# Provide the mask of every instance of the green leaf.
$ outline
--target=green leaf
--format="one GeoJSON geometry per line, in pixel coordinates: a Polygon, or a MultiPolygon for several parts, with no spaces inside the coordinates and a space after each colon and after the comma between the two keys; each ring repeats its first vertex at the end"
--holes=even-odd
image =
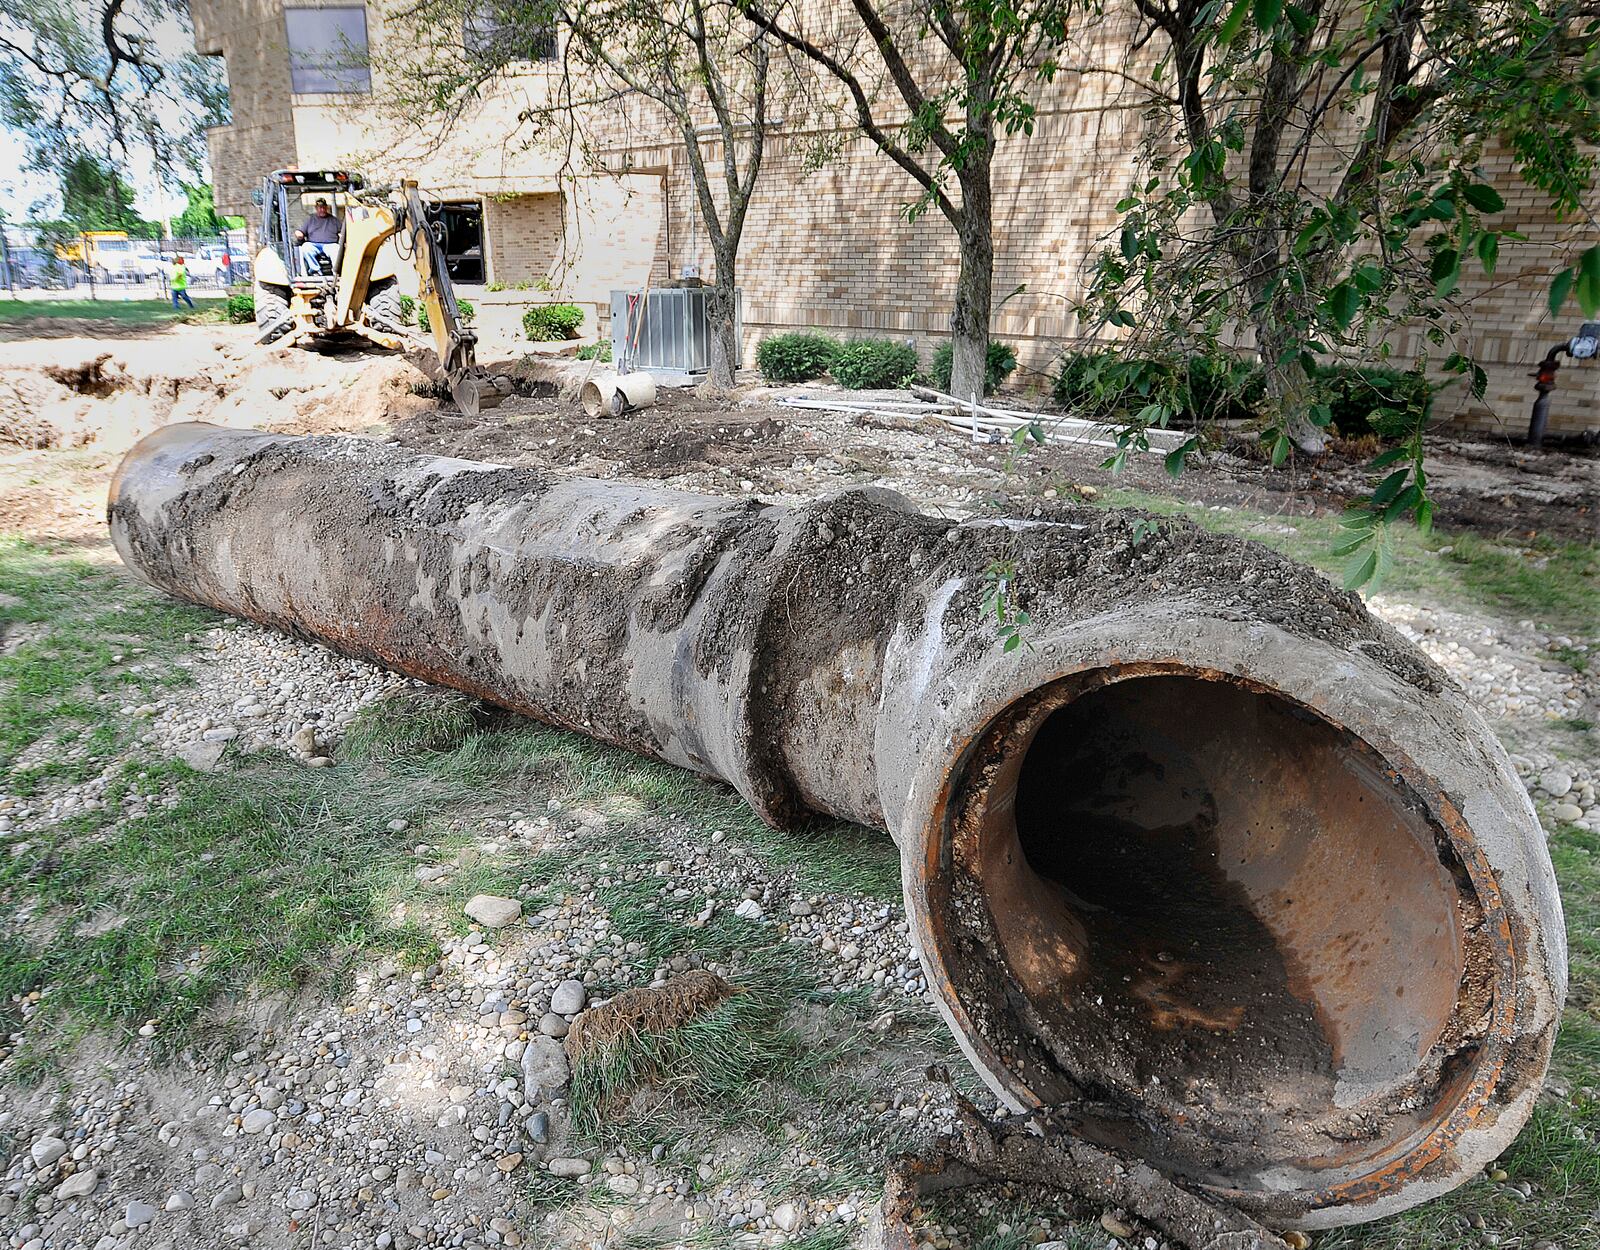
{"type": "Polygon", "coordinates": [[[1548,299],[1548,306],[1552,315],[1559,315],[1561,309],[1570,293],[1576,277],[1575,273],[1570,269],[1566,269],[1557,274],[1552,281],[1548,299]]]}
{"type": "Polygon", "coordinates": [[[1235,0],[1235,4],[1218,29],[1217,42],[1223,45],[1230,44],[1240,31],[1250,11],[1250,0],[1235,0]]]}
{"type": "Polygon", "coordinates": [[[1402,460],[1408,458],[1412,450],[1406,446],[1399,446],[1383,452],[1372,461],[1370,467],[1374,470],[1385,468],[1402,460]]]}
{"type": "Polygon", "coordinates": [[[1493,187],[1486,184],[1470,184],[1463,188],[1462,194],[1469,204],[1483,213],[1498,213],[1504,209],[1505,203],[1502,197],[1493,187]]]}
{"type": "Polygon", "coordinates": [[[1331,290],[1328,297],[1328,304],[1332,317],[1341,330],[1347,330],[1361,307],[1361,294],[1351,282],[1342,282],[1331,290]]]}
{"type": "Polygon", "coordinates": [[[1181,475],[1186,465],[1186,459],[1196,447],[1195,439],[1190,439],[1168,453],[1164,459],[1164,466],[1168,474],[1175,479],[1181,475]]]}
{"type": "Polygon", "coordinates": [[[1594,246],[1584,252],[1579,263],[1579,274],[1576,285],[1576,294],[1580,309],[1586,318],[1595,316],[1600,310],[1600,246],[1594,246]]]}
{"type": "Polygon", "coordinates": [[[1124,259],[1130,261],[1137,255],[1139,239],[1137,231],[1132,224],[1127,224],[1122,229],[1120,239],[1120,250],[1124,259]]]}
{"type": "Polygon", "coordinates": [[[1442,248],[1434,255],[1430,269],[1430,275],[1435,284],[1436,297],[1442,298],[1448,295],[1456,286],[1460,277],[1460,255],[1454,248],[1442,248]]]}
{"type": "Polygon", "coordinates": [[[1382,481],[1373,493],[1371,501],[1375,507],[1383,507],[1396,495],[1410,474],[1410,466],[1406,466],[1392,473],[1382,481]]]}
{"type": "Polygon", "coordinates": [[[1364,554],[1358,552],[1347,565],[1344,580],[1344,589],[1355,590],[1371,581],[1377,572],[1379,556],[1378,549],[1374,547],[1364,554]]]}
{"type": "Polygon", "coordinates": [[[1284,8],[1284,0],[1253,0],[1253,16],[1257,29],[1263,32],[1270,32],[1277,24],[1284,8]]]}
{"type": "Polygon", "coordinates": [[[1285,6],[1285,11],[1297,34],[1303,37],[1313,29],[1315,19],[1307,11],[1292,3],[1285,6]]]}
{"type": "Polygon", "coordinates": [[[1385,512],[1384,519],[1386,523],[1397,520],[1412,510],[1422,500],[1422,487],[1414,482],[1398,495],[1385,512]]]}
{"type": "Polygon", "coordinates": [[[1271,461],[1273,467],[1278,467],[1285,461],[1291,448],[1291,443],[1286,434],[1279,432],[1272,448],[1271,461]]]}
{"type": "Polygon", "coordinates": [[[1499,247],[1499,236],[1493,233],[1485,233],[1479,237],[1477,245],[1477,254],[1486,276],[1493,276],[1497,262],[1499,247]]]}
{"type": "Polygon", "coordinates": [[[1131,329],[1136,323],[1131,313],[1119,309],[1111,314],[1109,318],[1112,324],[1131,329]]]}
{"type": "Polygon", "coordinates": [[[1415,518],[1418,529],[1425,534],[1431,531],[1434,506],[1430,500],[1423,499],[1417,506],[1415,518]]]}

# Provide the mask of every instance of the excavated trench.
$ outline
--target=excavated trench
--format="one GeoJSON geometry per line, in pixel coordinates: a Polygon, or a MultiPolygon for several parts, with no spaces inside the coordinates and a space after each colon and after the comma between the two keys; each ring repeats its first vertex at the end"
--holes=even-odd
{"type": "Polygon", "coordinates": [[[947,874],[933,885],[943,960],[963,998],[984,1005],[973,1017],[1024,1101],[1071,1106],[1099,1143],[1130,1149],[1170,1172],[1232,1191],[1357,1180],[1378,1160],[1405,1153],[1452,1111],[1482,1050],[1490,993],[1481,906],[1444,833],[1409,786],[1359,739],[1283,696],[1213,674],[1106,670],[1075,676],[1029,696],[988,729],[955,784],[947,874]]]}

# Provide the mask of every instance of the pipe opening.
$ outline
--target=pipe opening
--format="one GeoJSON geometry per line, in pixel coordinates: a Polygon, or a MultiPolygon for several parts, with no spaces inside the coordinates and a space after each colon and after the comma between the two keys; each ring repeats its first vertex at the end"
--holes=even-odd
{"type": "Polygon", "coordinates": [[[1209,674],[1143,668],[1078,675],[1030,696],[993,724],[966,761],[952,796],[949,850],[930,896],[939,959],[990,1060],[1023,1103],[1072,1104],[1092,1137],[1134,1150],[1167,1170],[1230,1190],[1316,1189],[1362,1176],[1414,1148],[1463,1097],[1480,1052],[1490,1008],[1494,965],[1478,902],[1444,835],[1409,787],[1357,738],[1281,695],[1209,674]]]}

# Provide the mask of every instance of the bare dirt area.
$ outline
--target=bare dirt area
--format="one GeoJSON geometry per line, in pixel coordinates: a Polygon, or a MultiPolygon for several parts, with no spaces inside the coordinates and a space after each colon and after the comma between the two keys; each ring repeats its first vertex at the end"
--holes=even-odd
{"type": "MultiPolygon", "coordinates": [[[[784,408],[770,389],[752,385],[730,400],[704,399],[690,391],[663,390],[658,406],[617,419],[588,420],[573,405],[554,399],[521,402],[470,420],[449,411],[420,411],[393,424],[401,444],[434,453],[549,466],[591,476],[652,478],[702,490],[790,497],[871,481],[960,514],[995,491],[1022,496],[1076,484],[1149,490],[1200,505],[1220,504],[1299,516],[1338,510],[1370,488],[1366,466],[1372,454],[1332,453],[1275,470],[1243,439],[1194,459],[1176,483],[1165,473],[1160,455],[1135,455],[1115,478],[1101,467],[1110,452],[1105,446],[1048,444],[1021,452],[1009,444],[980,444],[934,421],[784,408]]],[[[1441,435],[1431,447],[1428,470],[1440,525],[1493,535],[1587,541],[1600,537],[1600,448],[1528,453],[1506,442],[1441,435]]],[[[805,394],[849,400],[849,393],[811,389],[805,394]]]]}
{"type": "MultiPolygon", "coordinates": [[[[864,484],[890,488],[940,515],[1049,515],[1062,504],[1129,497],[1320,560],[1334,516],[1366,482],[1362,458],[1336,455],[1274,471],[1243,445],[1207,453],[1176,483],[1149,454],[1112,479],[1099,446],[984,444],[936,422],[795,409],[754,384],[725,399],[668,389],[652,410],[590,420],[571,397],[587,363],[499,361],[518,393],[474,420],[438,401],[425,355],[254,349],[247,327],[116,331],[0,338],[0,1235],[11,1250],[174,1250],[513,1246],[835,1250],[864,1245],[889,1159],[950,1130],[963,1094],[988,1101],[933,1007],[886,840],[849,825],[784,834],[764,828],[727,790],[571,735],[503,716],[305,642],[171,601],[124,575],[105,539],[104,494],[121,452],[147,431],[183,419],[303,433],[353,432],[415,451],[789,503],[864,484]],[[642,1048],[610,1046],[598,1063],[566,1041],[593,1009],[681,984],[686,976],[725,983],[642,1048]],[[954,1087],[924,1073],[945,1064],[954,1087]]],[[[1506,746],[1549,834],[1573,923],[1574,987],[1554,1076],[1529,1139],[1456,1196],[1360,1231],[1318,1235],[1326,1250],[1501,1246],[1579,1250],[1597,1237],[1600,1113],[1594,1004],[1600,1000],[1600,740],[1592,604],[1600,463],[1589,451],[1530,454],[1489,442],[1441,438],[1429,467],[1443,533],[1407,548],[1395,582],[1367,602],[1463,686],[1506,746]]],[[[1113,1201],[1058,1209],[1043,1191],[1009,1186],[917,1213],[917,1244],[937,1250],[1174,1250],[1113,1201]]]]}

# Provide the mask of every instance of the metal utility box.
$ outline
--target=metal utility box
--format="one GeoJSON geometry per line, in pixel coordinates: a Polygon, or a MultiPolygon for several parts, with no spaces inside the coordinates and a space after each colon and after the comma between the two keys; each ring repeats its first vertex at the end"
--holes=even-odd
{"type": "MultiPolygon", "coordinates": [[[[610,294],[612,355],[619,368],[649,371],[658,383],[669,385],[696,384],[709,372],[710,335],[708,317],[710,290],[704,287],[650,287],[647,297],[644,290],[613,290],[610,294]]],[[[742,344],[742,291],[735,291],[735,339],[742,344]]]]}

